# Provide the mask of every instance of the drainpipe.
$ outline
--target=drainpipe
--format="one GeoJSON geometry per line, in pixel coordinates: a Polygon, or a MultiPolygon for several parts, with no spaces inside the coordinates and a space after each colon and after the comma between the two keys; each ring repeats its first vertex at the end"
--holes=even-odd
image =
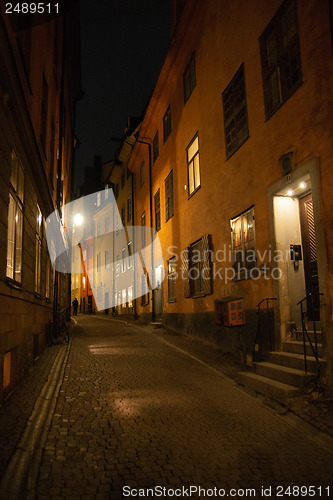
{"type": "Polygon", "coordinates": [[[147,145],[149,149],[149,190],[150,212],[150,220],[151,242],[151,262],[152,270],[151,275],[152,297],[152,322],[155,322],[155,307],[154,284],[155,280],[154,265],[153,242],[153,215],[152,208],[153,210],[152,193],[152,173],[151,150],[151,143],[140,139],[137,135],[136,140],[138,142],[147,145]]]}
{"type": "MultiPolygon", "coordinates": [[[[60,216],[60,204],[61,198],[60,194],[62,188],[62,194],[63,196],[62,182],[61,184],[62,170],[62,163],[63,149],[62,144],[64,111],[63,113],[64,99],[65,73],[65,66],[66,52],[65,48],[66,44],[66,13],[64,10],[63,21],[62,46],[61,69],[60,99],[59,102],[59,146],[58,150],[57,173],[56,203],[56,207],[60,216]]],[[[59,291],[61,292],[61,289],[59,290],[59,282],[60,280],[59,271],[56,270],[55,273],[54,294],[53,311],[53,319],[56,320],[57,316],[58,306],[60,297],[59,296],[59,291]]],[[[70,303],[70,297],[69,300],[70,303]]]]}

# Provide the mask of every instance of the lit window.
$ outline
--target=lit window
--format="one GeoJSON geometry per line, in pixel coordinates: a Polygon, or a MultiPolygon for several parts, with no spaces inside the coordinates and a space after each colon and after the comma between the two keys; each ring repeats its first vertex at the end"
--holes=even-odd
{"type": "Polygon", "coordinates": [[[42,214],[40,209],[37,204],[36,221],[36,244],[35,267],[35,293],[40,294],[41,292],[41,264],[42,242],[42,214]]]}
{"type": "Polygon", "coordinates": [[[191,142],[187,148],[187,157],[188,179],[188,183],[189,197],[200,187],[200,178],[199,155],[199,144],[198,135],[196,135],[191,142]]]}
{"type": "Polygon", "coordinates": [[[97,195],[97,206],[98,208],[101,204],[101,192],[98,192],[97,195]]]}
{"type": "Polygon", "coordinates": [[[184,284],[184,297],[197,297],[207,295],[212,293],[211,264],[211,254],[210,235],[205,235],[199,240],[193,243],[188,247],[182,251],[181,255],[182,263],[182,276],[184,284]]]}
{"type": "Polygon", "coordinates": [[[23,210],[24,186],[24,175],[22,167],[14,152],[12,152],[11,159],[11,169],[9,202],[8,213],[7,246],[7,255],[6,276],[16,281],[21,282],[22,262],[23,210]]]}
{"type": "Polygon", "coordinates": [[[83,276],[82,279],[82,288],[84,292],[86,289],[86,276],[83,276]]]}
{"type": "Polygon", "coordinates": [[[101,256],[99,252],[97,255],[97,272],[100,272],[101,268],[101,256]]]}
{"type": "Polygon", "coordinates": [[[237,274],[237,279],[247,279],[247,271],[255,267],[256,263],[255,250],[255,231],[254,208],[251,208],[230,221],[232,234],[233,266],[237,274]]]}
{"type": "Polygon", "coordinates": [[[148,305],[149,303],[149,293],[148,278],[148,274],[147,272],[141,276],[141,305],[148,305]]]}
{"type": "Polygon", "coordinates": [[[132,256],[132,244],[130,241],[128,244],[128,269],[130,269],[131,268],[133,264],[132,259],[133,259],[132,256]]]}
{"type": "Polygon", "coordinates": [[[122,291],[122,307],[125,308],[126,308],[127,302],[127,291],[128,290],[124,289],[122,291]]]}
{"type": "Polygon", "coordinates": [[[128,307],[133,307],[133,286],[129,286],[131,287],[128,287],[128,292],[127,290],[128,296],[128,307]]]}
{"type": "Polygon", "coordinates": [[[122,272],[123,274],[126,270],[126,251],[124,247],[122,250],[122,272]]]}
{"type": "Polygon", "coordinates": [[[176,300],[176,257],[173,257],[168,260],[167,266],[168,274],[168,301],[171,302],[175,302],[176,300]]]}

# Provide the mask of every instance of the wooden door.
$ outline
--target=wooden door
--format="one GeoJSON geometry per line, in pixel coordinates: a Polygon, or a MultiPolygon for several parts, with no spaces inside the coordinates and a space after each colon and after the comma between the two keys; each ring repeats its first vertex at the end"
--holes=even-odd
{"type": "Polygon", "coordinates": [[[307,295],[311,294],[307,301],[307,312],[309,321],[320,321],[319,287],[317,257],[316,235],[315,228],[312,194],[310,194],[300,199],[300,216],[303,254],[305,279],[306,293],[307,295]]]}

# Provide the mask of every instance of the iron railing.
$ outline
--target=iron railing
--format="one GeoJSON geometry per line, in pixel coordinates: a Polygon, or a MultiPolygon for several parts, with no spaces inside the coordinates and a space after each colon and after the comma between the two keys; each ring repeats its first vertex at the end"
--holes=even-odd
{"type": "Polygon", "coordinates": [[[305,373],[307,373],[307,357],[306,340],[308,341],[312,352],[315,358],[317,371],[317,378],[319,381],[320,375],[320,367],[318,351],[318,345],[317,332],[316,321],[314,311],[315,311],[314,304],[314,295],[318,296],[318,298],[324,294],[320,293],[315,294],[309,293],[301,300],[297,304],[300,308],[301,312],[302,330],[303,341],[304,361],[304,365],[305,373]],[[305,319],[307,315],[307,310],[304,309],[303,305],[306,300],[308,305],[310,302],[313,318],[312,322],[313,324],[313,332],[314,344],[311,340],[306,324],[305,319]]]}

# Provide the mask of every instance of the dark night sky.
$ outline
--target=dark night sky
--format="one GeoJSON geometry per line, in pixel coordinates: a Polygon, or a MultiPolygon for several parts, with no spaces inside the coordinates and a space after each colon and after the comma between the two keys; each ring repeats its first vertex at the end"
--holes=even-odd
{"type": "Polygon", "coordinates": [[[171,39],[171,0],[81,0],[81,39],[82,61],[82,87],[86,96],[77,104],[76,133],[81,143],[75,157],[76,173],[76,183],[82,183],[82,168],[87,165],[92,165],[95,153],[101,155],[103,161],[112,159],[117,145],[110,141],[110,137],[122,135],[126,126],[127,116],[140,116],[152,93],[171,39]]]}

